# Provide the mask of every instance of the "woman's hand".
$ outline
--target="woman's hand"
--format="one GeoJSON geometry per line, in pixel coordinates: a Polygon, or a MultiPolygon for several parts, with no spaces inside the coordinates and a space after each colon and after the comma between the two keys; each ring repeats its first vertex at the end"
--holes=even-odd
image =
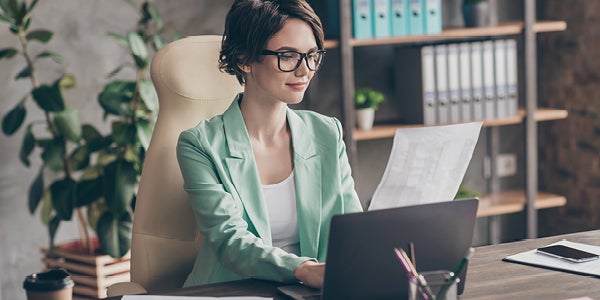
{"type": "Polygon", "coordinates": [[[301,282],[305,285],[315,288],[322,288],[324,279],[325,263],[319,263],[309,260],[301,264],[296,268],[294,272],[294,276],[301,282]]]}

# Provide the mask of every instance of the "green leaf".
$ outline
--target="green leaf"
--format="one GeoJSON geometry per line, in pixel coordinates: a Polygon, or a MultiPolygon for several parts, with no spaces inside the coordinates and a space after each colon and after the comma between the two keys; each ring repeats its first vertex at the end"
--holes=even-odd
{"type": "Polygon", "coordinates": [[[15,80],[26,78],[29,78],[31,75],[31,68],[28,67],[30,66],[28,66],[23,69],[15,76],[15,80]]]}
{"type": "Polygon", "coordinates": [[[19,101],[17,105],[5,115],[2,121],[2,131],[7,135],[11,135],[19,129],[23,123],[26,115],[26,109],[23,101],[19,101]]]}
{"type": "Polygon", "coordinates": [[[132,199],[135,192],[137,180],[137,174],[134,168],[134,165],[122,159],[118,159],[105,166],[103,172],[103,179],[104,197],[107,205],[112,213],[116,215],[120,215],[127,210],[130,205],[132,199]]]}
{"type": "Polygon", "coordinates": [[[12,48],[3,48],[5,49],[0,49],[0,59],[7,58],[5,59],[9,59],[15,56],[18,52],[16,49],[12,48]]]}
{"type": "Polygon", "coordinates": [[[36,40],[42,42],[42,43],[46,43],[52,38],[53,34],[51,31],[47,30],[39,29],[41,30],[35,30],[30,32],[26,35],[26,39],[29,41],[36,40]]]}
{"type": "Polygon", "coordinates": [[[111,78],[118,74],[124,67],[126,65],[121,65],[119,66],[107,74],[107,78],[111,78]]]}
{"type": "Polygon", "coordinates": [[[1,21],[11,24],[14,22],[6,16],[0,12],[0,21],[1,21]]]}
{"type": "Polygon", "coordinates": [[[114,214],[107,210],[102,216],[98,222],[96,231],[103,251],[112,257],[117,258],[121,258],[129,251],[131,244],[132,220],[130,213],[125,211],[118,219],[114,217],[114,214]]]}
{"type": "Polygon", "coordinates": [[[131,124],[123,123],[116,121],[112,123],[112,137],[115,143],[119,146],[125,146],[131,144],[135,141],[135,136],[137,129],[131,124]]]}
{"type": "Polygon", "coordinates": [[[88,150],[86,146],[80,146],[73,151],[69,159],[71,168],[76,171],[81,170],[89,166],[90,160],[90,156],[88,150]]]}
{"type": "Polygon", "coordinates": [[[147,120],[143,119],[139,119],[137,123],[136,122],[137,135],[140,142],[143,148],[147,150],[152,136],[153,130],[153,124],[147,120]]]}
{"type": "Polygon", "coordinates": [[[54,52],[48,51],[44,51],[36,56],[36,58],[44,58],[48,57],[52,59],[54,62],[59,63],[59,64],[64,62],[64,57],[54,52]]]}
{"type": "Polygon", "coordinates": [[[19,155],[21,162],[25,165],[29,167],[30,165],[29,157],[33,151],[35,147],[36,140],[31,130],[32,126],[31,124],[26,127],[26,131],[22,142],[20,151],[19,155]]]}
{"type": "Polygon", "coordinates": [[[88,124],[84,124],[82,127],[82,138],[88,143],[91,141],[102,138],[102,136],[92,125],[88,124]]]}
{"type": "Polygon", "coordinates": [[[28,10],[31,11],[33,10],[38,2],[38,0],[33,0],[31,4],[30,5],[28,10]]]}
{"type": "Polygon", "coordinates": [[[148,11],[157,28],[162,28],[163,24],[163,21],[154,4],[150,2],[148,2],[148,11]]]}
{"type": "Polygon", "coordinates": [[[47,85],[41,85],[40,87],[33,89],[32,93],[34,100],[42,110],[46,111],[55,112],[63,111],[65,109],[64,102],[59,86],[55,84],[51,86],[47,85]]]}
{"type": "Polygon", "coordinates": [[[54,113],[54,123],[59,132],[63,134],[67,139],[77,143],[81,138],[82,131],[78,116],[78,112],[71,108],[67,108],[60,112],[54,113]]]}
{"type": "Polygon", "coordinates": [[[152,111],[156,111],[158,108],[158,97],[156,91],[152,82],[148,80],[144,80],[139,83],[139,92],[142,99],[147,107],[152,111]]]}
{"type": "Polygon", "coordinates": [[[113,143],[112,136],[108,136],[106,137],[102,137],[98,139],[91,140],[87,143],[88,151],[91,153],[93,153],[100,150],[105,149],[113,143]]]}
{"type": "Polygon", "coordinates": [[[43,150],[41,155],[45,165],[49,168],[54,171],[62,171],[64,167],[64,163],[63,158],[66,152],[65,147],[65,143],[63,139],[58,137],[53,139],[47,144],[43,146],[44,150],[43,150]]]}
{"type": "Polygon", "coordinates": [[[129,116],[132,112],[130,105],[133,97],[136,86],[136,82],[122,81],[114,81],[105,86],[104,90],[98,95],[98,100],[103,109],[108,113],[119,116],[129,116]]]}
{"type": "Polygon", "coordinates": [[[86,206],[94,202],[99,199],[102,195],[103,191],[102,186],[102,178],[96,178],[89,180],[83,180],[77,183],[77,202],[76,207],[81,207],[86,206]]]}
{"type": "Polygon", "coordinates": [[[165,44],[164,42],[159,35],[153,35],[152,40],[154,48],[157,51],[161,49],[165,44]]]}
{"type": "Polygon", "coordinates": [[[68,89],[69,89],[75,86],[76,81],[74,76],[70,74],[65,74],[57,81],[59,86],[61,90],[68,89]]]}
{"type": "Polygon", "coordinates": [[[28,195],[28,206],[30,214],[33,216],[42,198],[44,190],[44,178],[43,174],[44,168],[42,167],[30,187],[28,195]]]}
{"type": "Polygon", "coordinates": [[[56,232],[57,232],[61,221],[59,217],[58,216],[54,216],[50,221],[48,225],[48,228],[50,240],[50,247],[51,249],[54,247],[54,243],[56,232]]]}
{"type": "Polygon", "coordinates": [[[45,189],[43,190],[42,201],[42,205],[40,213],[41,220],[44,225],[48,226],[51,220],[53,210],[51,198],[51,194],[49,189],[45,189]]]}
{"type": "Polygon", "coordinates": [[[145,68],[149,63],[148,58],[148,54],[146,46],[141,36],[135,32],[128,32],[128,44],[137,66],[140,68],[145,68]]]}
{"type": "Polygon", "coordinates": [[[127,39],[125,36],[115,33],[110,32],[106,34],[111,37],[112,37],[117,40],[120,44],[126,47],[129,47],[129,44],[127,39]]]}
{"type": "Polygon", "coordinates": [[[64,178],[51,184],[50,188],[52,199],[52,203],[55,210],[56,210],[57,216],[60,220],[71,220],[74,208],[77,200],[76,199],[77,194],[76,189],[77,185],[72,179],[68,178],[64,178]]]}

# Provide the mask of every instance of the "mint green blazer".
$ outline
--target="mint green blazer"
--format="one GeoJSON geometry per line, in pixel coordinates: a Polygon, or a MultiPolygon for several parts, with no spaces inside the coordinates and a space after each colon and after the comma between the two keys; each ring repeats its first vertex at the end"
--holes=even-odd
{"type": "Polygon", "coordinates": [[[363,211],[356,193],[342,137],[342,127],[337,119],[312,112],[287,109],[287,119],[292,135],[293,154],[300,247],[300,257],[273,246],[266,204],[263,198],[259,176],[251,145],[239,106],[240,93],[227,111],[181,133],[177,147],[177,156],[184,180],[184,189],[188,192],[202,240],[194,266],[184,285],[189,286],[248,278],[255,278],[286,282],[296,281],[293,274],[296,266],[309,259],[325,262],[330,222],[331,217],[336,214],[363,211]]]}

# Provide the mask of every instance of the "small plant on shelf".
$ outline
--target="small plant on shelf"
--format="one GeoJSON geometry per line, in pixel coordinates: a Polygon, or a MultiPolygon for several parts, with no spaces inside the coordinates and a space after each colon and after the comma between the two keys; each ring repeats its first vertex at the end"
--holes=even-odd
{"type": "Polygon", "coordinates": [[[370,130],[372,128],[374,120],[374,115],[375,111],[379,108],[379,105],[385,101],[385,97],[383,93],[369,88],[362,88],[356,90],[354,96],[354,102],[356,113],[357,122],[360,129],[366,130],[370,130]]]}

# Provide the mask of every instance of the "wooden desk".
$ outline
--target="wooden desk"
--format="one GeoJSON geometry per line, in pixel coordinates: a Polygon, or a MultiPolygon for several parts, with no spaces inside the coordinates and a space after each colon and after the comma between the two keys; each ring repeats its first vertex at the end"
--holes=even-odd
{"type": "MultiPolygon", "coordinates": [[[[465,292],[460,296],[460,300],[472,299],[564,299],[587,296],[597,300],[600,300],[600,279],[512,263],[501,261],[504,257],[521,252],[526,251],[564,239],[571,241],[595,245],[600,245],[600,230],[591,231],[517,242],[478,247],[469,264],[465,292]]],[[[275,297],[275,299],[287,299],[277,293],[276,288],[279,284],[274,282],[258,280],[244,280],[234,282],[217,284],[181,289],[163,294],[187,296],[197,295],[208,296],[252,296],[275,297]]],[[[114,297],[109,299],[120,299],[120,297],[114,297]]]]}

